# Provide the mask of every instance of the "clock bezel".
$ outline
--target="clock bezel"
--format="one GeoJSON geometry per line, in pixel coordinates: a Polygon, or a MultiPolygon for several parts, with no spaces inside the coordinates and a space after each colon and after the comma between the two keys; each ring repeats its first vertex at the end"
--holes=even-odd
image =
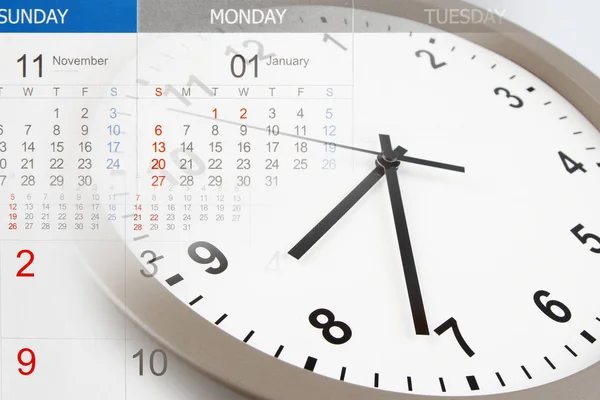
{"type": "MultiPolygon", "coordinates": [[[[348,400],[406,400],[437,399],[441,397],[391,392],[337,381],[283,362],[250,346],[231,336],[197,314],[169,292],[157,280],[145,278],[140,274],[141,262],[129,249],[125,250],[126,266],[123,271],[123,254],[118,254],[109,262],[101,247],[87,242],[79,246],[89,266],[105,291],[130,318],[163,345],[210,377],[241,394],[255,399],[276,400],[283,398],[287,400],[323,399],[338,398],[348,400]]],[[[596,113],[600,106],[600,79],[576,61],[546,41],[504,19],[502,24],[455,25],[433,26],[464,38],[509,59],[542,79],[581,112],[596,128],[600,131],[600,114],[596,113]]],[[[563,379],[541,386],[519,391],[485,396],[464,396],[442,397],[449,400],[464,400],[476,398],[495,400],[563,400],[568,399],[591,400],[594,393],[600,392],[600,361],[593,366],[563,379]]],[[[356,0],[353,7],[410,19],[428,25],[425,9],[461,8],[480,9],[460,0],[356,0]]],[[[344,0],[273,0],[271,6],[301,5],[349,7],[344,0]]]]}

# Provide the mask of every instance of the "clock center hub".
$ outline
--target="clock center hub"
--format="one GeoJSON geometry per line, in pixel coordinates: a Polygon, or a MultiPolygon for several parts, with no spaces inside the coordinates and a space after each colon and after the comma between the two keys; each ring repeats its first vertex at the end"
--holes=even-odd
{"type": "Polygon", "coordinates": [[[400,161],[395,156],[391,158],[385,154],[381,154],[377,156],[376,164],[386,169],[389,168],[396,168],[400,165],[400,161]]]}

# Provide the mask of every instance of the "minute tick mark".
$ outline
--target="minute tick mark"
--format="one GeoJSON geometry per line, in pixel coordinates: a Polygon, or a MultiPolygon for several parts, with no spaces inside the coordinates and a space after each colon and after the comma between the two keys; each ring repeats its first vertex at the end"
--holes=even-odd
{"type": "Polygon", "coordinates": [[[311,371],[311,372],[315,370],[314,369],[318,360],[315,358],[309,356],[306,361],[304,367],[304,369],[311,371]]]}
{"type": "Polygon", "coordinates": [[[567,345],[564,346],[566,350],[567,350],[575,357],[579,356],[576,354],[578,353],[576,353],[567,345]]]}
{"type": "Polygon", "coordinates": [[[596,340],[596,338],[589,333],[585,330],[583,331],[579,334],[589,342],[593,344],[596,340]]]}
{"type": "Polygon", "coordinates": [[[256,331],[251,330],[246,336],[243,340],[244,343],[246,343],[251,339],[255,332],[256,331]]]}
{"type": "Polygon", "coordinates": [[[504,381],[502,377],[499,372],[496,372],[495,374],[500,383],[502,387],[505,387],[506,386],[504,381]]]}
{"type": "Polygon", "coordinates": [[[274,356],[275,358],[279,358],[280,355],[284,348],[284,346],[282,345],[280,345],[274,356]]]}
{"type": "Polygon", "coordinates": [[[466,378],[470,388],[472,391],[476,391],[480,389],[477,381],[475,377],[476,376],[467,376],[466,378]]]}
{"type": "Polygon", "coordinates": [[[553,370],[557,369],[556,368],[552,362],[547,358],[549,357],[544,357],[544,359],[553,370]]]}
{"type": "Polygon", "coordinates": [[[439,380],[440,385],[442,392],[446,393],[446,387],[444,381],[442,377],[440,377],[439,380]]]}
{"type": "Polygon", "coordinates": [[[226,319],[228,315],[227,314],[223,314],[216,322],[215,320],[215,325],[219,325],[222,321],[226,319]]]}
{"type": "Polygon", "coordinates": [[[173,286],[178,283],[179,283],[185,279],[179,274],[176,274],[166,280],[166,282],[169,286],[173,286]]]}
{"type": "Polygon", "coordinates": [[[527,377],[527,378],[531,380],[532,378],[532,377],[528,371],[525,367],[526,366],[521,366],[521,368],[527,377]]]}
{"type": "Polygon", "coordinates": [[[340,381],[344,381],[345,379],[346,371],[346,367],[342,367],[340,375],[340,381]]]}
{"type": "Polygon", "coordinates": [[[151,264],[161,260],[164,259],[164,256],[160,255],[161,256],[158,256],[148,261],[147,264],[151,264]]]}
{"type": "Polygon", "coordinates": [[[194,305],[204,297],[201,295],[197,297],[188,303],[190,304],[188,305],[192,306],[194,305]]]}

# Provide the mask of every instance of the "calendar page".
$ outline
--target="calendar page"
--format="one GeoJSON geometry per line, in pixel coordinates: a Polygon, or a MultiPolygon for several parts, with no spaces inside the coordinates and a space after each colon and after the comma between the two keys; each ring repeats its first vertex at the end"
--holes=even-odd
{"type": "Polygon", "coordinates": [[[202,237],[206,229],[221,235],[238,235],[268,263],[275,256],[250,240],[260,225],[251,225],[252,218],[271,218],[269,206],[286,201],[291,193],[310,203],[309,187],[326,189],[327,181],[315,180],[324,170],[330,179],[347,179],[354,155],[337,153],[336,145],[325,140],[333,135],[351,141],[353,96],[350,39],[344,31],[334,38],[315,25],[307,29],[298,25],[308,11],[299,9],[293,23],[284,20],[287,9],[240,8],[239,13],[198,2],[111,0],[91,1],[61,0],[54,2],[29,0],[4,2],[0,7],[0,188],[2,376],[2,399],[162,399],[221,398],[225,392],[155,341],[128,319],[87,260],[90,248],[111,267],[125,271],[127,243],[146,242],[138,255],[144,262],[143,278],[154,278],[164,256],[153,247],[152,241],[177,243],[186,237],[202,237]],[[312,133],[321,143],[293,139],[312,133]],[[301,190],[283,191],[277,188],[296,187],[301,190]]]}
{"type": "Polygon", "coordinates": [[[265,399],[414,399],[413,395],[458,396],[494,395],[539,389],[598,365],[600,329],[596,289],[600,226],[597,219],[600,121],[593,115],[597,77],[556,71],[573,61],[551,63],[522,30],[501,18],[507,10],[429,6],[429,1],[145,0],[2,0],[0,16],[0,400],[76,400],[242,399],[242,395],[265,399]],[[587,87],[578,91],[565,84],[571,76],[585,76],[587,87]],[[569,280],[562,274],[564,265],[589,277],[569,280]]]}

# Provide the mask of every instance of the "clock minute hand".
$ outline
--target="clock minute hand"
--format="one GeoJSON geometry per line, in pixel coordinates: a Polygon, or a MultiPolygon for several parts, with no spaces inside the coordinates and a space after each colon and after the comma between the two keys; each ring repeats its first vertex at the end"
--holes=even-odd
{"type": "Polygon", "coordinates": [[[396,232],[405,278],[407,289],[415,330],[417,335],[429,335],[429,331],[419,282],[412,247],[408,230],[407,222],[396,169],[399,164],[397,161],[403,157],[393,157],[390,137],[387,135],[380,135],[380,141],[384,155],[382,163],[385,168],[385,172],[391,203],[396,232]]]}
{"type": "MultiPolygon", "coordinates": [[[[331,211],[310,231],[287,253],[298,260],[324,236],[352,207],[382,178],[385,173],[383,168],[379,165],[364,179],[331,211]]],[[[406,153],[406,150],[398,146],[395,151],[397,156],[406,153]]]]}

